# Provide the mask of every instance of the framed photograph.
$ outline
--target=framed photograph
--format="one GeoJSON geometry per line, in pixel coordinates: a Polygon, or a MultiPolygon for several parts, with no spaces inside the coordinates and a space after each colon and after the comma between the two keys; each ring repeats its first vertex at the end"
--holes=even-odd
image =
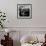
{"type": "Polygon", "coordinates": [[[32,4],[17,4],[17,18],[20,19],[32,19],[32,4]]]}

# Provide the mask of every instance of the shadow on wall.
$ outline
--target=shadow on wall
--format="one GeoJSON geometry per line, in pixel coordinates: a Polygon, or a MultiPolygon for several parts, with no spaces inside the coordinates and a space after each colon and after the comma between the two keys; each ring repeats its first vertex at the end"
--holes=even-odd
{"type": "Polygon", "coordinates": [[[20,41],[14,40],[13,41],[13,46],[21,46],[21,45],[20,41]]]}

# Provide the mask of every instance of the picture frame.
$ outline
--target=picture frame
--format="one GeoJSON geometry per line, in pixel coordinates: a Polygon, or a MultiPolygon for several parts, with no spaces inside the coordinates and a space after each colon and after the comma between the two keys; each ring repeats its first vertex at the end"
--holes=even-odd
{"type": "Polygon", "coordinates": [[[17,4],[17,18],[20,19],[32,19],[32,4],[17,4]]]}

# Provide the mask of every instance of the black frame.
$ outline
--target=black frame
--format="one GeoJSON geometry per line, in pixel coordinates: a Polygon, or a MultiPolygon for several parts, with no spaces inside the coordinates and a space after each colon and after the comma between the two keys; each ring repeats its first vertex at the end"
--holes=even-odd
{"type": "Polygon", "coordinates": [[[20,19],[32,19],[32,8],[32,4],[21,4],[17,4],[17,18],[20,19]],[[30,5],[31,7],[30,6],[31,10],[31,14],[30,12],[31,16],[30,14],[31,17],[24,18],[18,17],[19,15],[18,16],[19,12],[18,14],[19,8],[18,6],[23,6],[24,5],[24,6],[28,5],[29,6],[30,5]]]}

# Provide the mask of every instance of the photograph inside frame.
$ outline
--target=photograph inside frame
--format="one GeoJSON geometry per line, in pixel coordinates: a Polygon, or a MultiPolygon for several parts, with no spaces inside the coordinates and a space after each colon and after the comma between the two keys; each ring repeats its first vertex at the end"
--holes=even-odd
{"type": "Polygon", "coordinates": [[[21,19],[32,19],[32,4],[18,4],[17,6],[17,10],[18,14],[17,17],[21,19]]]}

